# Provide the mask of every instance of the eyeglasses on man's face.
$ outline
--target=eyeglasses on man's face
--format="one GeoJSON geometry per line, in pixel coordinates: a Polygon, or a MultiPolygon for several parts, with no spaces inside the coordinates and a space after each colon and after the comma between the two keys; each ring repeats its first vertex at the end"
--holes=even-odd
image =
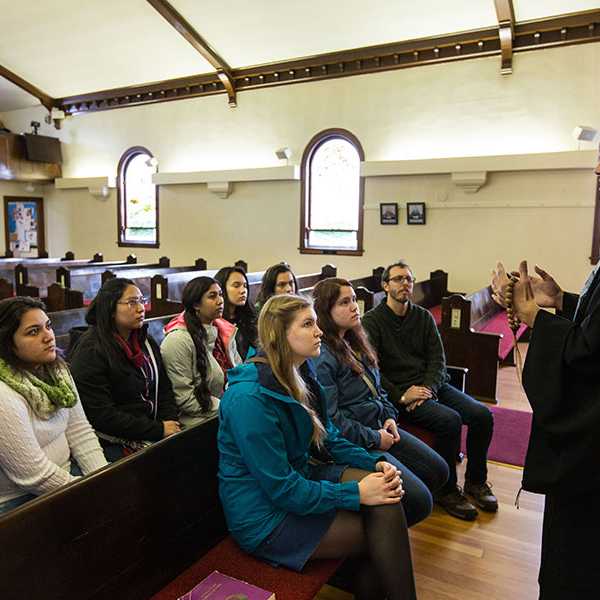
{"type": "Polygon", "coordinates": [[[391,277],[388,282],[391,282],[399,284],[406,283],[411,284],[415,282],[415,278],[410,275],[402,276],[404,275],[396,275],[398,276],[391,277]]]}
{"type": "Polygon", "coordinates": [[[135,310],[139,304],[143,306],[148,302],[147,298],[143,297],[131,298],[124,301],[117,301],[117,304],[127,305],[129,309],[135,310]]]}

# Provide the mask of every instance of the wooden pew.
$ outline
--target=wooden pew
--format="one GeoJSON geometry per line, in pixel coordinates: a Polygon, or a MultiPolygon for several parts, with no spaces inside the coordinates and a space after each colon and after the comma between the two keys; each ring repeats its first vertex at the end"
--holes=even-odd
{"type": "Polygon", "coordinates": [[[20,265],[45,268],[49,268],[55,265],[58,266],[67,263],[75,263],[90,264],[103,261],[103,255],[100,253],[95,254],[92,258],[82,261],[80,260],[76,261],[74,253],[68,250],[64,257],[54,258],[0,258],[0,278],[5,279],[13,285],[16,283],[15,278],[15,268],[20,265]]]}
{"type": "MultiPolygon", "coordinates": [[[[149,296],[151,292],[151,278],[155,275],[163,275],[185,272],[193,273],[193,277],[200,276],[199,271],[205,271],[207,266],[205,259],[198,258],[192,266],[171,267],[169,257],[161,257],[157,266],[153,264],[134,263],[111,268],[106,270],[101,266],[92,266],[74,271],[64,268],[56,269],[57,283],[48,287],[47,303],[49,310],[58,311],[81,307],[90,302],[97,293],[100,288],[108,279],[120,276],[134,280],[145,296],[149,296]]],[[[234,264],[246,270],[248,266],[244,260],[238,260],[234,264]]],[[[2,283],[0,279],[0,294],[2,283]]],[[[211,271],[212,275],[217,271],[211,271]]]]}
{"type": "Polygon", "coordinates": [[[321,272],[297,276],[298,289],[299,293],[310,295],[315,285],[321,280],[332,277],[337,277],[337,267],[331,264],[322,265],[321,272]]]}
{"type": "MultiPolygon", "coordinates": [[[[471,326],[475,331],[489,333],[495,333],[501,335],[498,352],[498,356],[501,366],[515,365],[514,356],[514,338],[509,326],[506,311],[493,300],[492,295],[491,288],[488,286],[468,295],[467,298],[471,303],[471,326]]],[[[525,324],[521,324],[516,334],[517,340],[526,338],[528,334],[528,328],[525,324]]]]}
{"type": "MultiPolygon", "coordinates": [[[[166,277],[161,275],[157,275],[151,278],[150,285],[150,304],[151,316],[157,316],[177,313],[182,311],[181,299],[183,290],[189,281],[197,277],[203,276],[212,277],[217,273],[216,269],[193,272],[179,273],[166,277]]],[[[246,273],[250,285],[249,296],[251,298],[251,291],[258,281],[259,285],[264,271],[253,273],[246,273]]]]}
{"type": "Polygon", "coordinates": [[[217,438],[218,422],[215,418],[154,444],[97,472],[26,504],[0,517],[0,534],[4,547],[10,549],[3,557],[0,597],[4,600],[19,600],[26,598],[97,600],[125,599],[130,600],[175,600],[215,569],[275,592],[277,600],[311,600],[340,565],[340,560],[313,560],[300,574],[284,568],[275,568],[244,553],[228,535],[218,493],[217,473],[218,463],[217,438]]]}
{"type": "Polygon", "coordinates": [[[158,266],[154,265],[146,267],[142,264],[133,264],[107,269],[92,267],[72,271],[62,268],[56,271],[57,282],[48,287],[47,305],[49,310],[56,311],[80,307],[90,303],[104,283],[109,279],[117,277],[125,277],[134,280],[146,297],[150,292],[150,280],[153,274],[165,274],[206,268],[206,261],[198,258],[193,266],[171,267],[169,257],[160,257],[158,266]]]}
{"type": "Polygon", "coordinates": [[[128,270],[124,273],[122,269],[118,271],[108,270],[102,273],[102,285],[110,279],[118,277],[125,277],[133,281],[145,297],[150,297],[151,289],[151,281],[154,276],[158,275],[171,277],[181,273],[191,274],[193,278],[207,271],[207,264],[206,260],[202,258],[197,258],[193,265],[174,267],[165,266],[158,268],[143,268],[128,270]]]}
{"type": "MultiPolygon", "coordinates": [[[[440,329],[449,361],[469,367],[469,375],[467,392],[482,400],[493,403],[497,403],[496,394],[497,374],[498,366],[514,364],[513,336],[508,324],[505,311],[493,301],[490,286],[488,286],[468,296],[452,295],[444,299],[442,306],[442,322],[440,329]]],[[[517,333],[517,339],[524,337],[528,328],[523,324],[517,333]]]]}
{"type": "MultiPolygon", "coordinates": [[[[157,275],[150,280],[150,298],[151,316],[157,316],[181,312],[182,308],[181,301],[183,290],[190,280],[200,276],[214,277],[218,270],[216,269],[212,269],[199,272],[179,273],[167,278],[161,275],[157,275]]],[[[251,292],[253,284],[262,279],[264,271],[252,273],[247,273],[248,263],[241,259],[234,263],[234,266],[238,266],[246,271],[246,276],[250,285],[249,296],[252,302],[251,292]]]]}
{"type": "MultiPolygon", "coordinates": [[[[63,257],[57,257],[49,258],[48,256],[42,257],[15,257],[11,250],[1,258],[0,256],[0,269],[5,265],[24,263],[39,264],[58,262],[61,261],[71,261],[75,260],[75,254],[71,251],[67,251],[63,257]]],[[[100,252],[98,256],[103,257],[100,252]]],[[[87,262],[91,262],[89,258],[87,262]]]]}
{"type": "MultiPolygon", "coordinates": [[[[208,270],[200,273],[180,273],[167,277],[157,276],[152,278],[151,285],[151,316],[158,316],[182,311],[181,300],[183,289],[188,282],[195,277],[202,275],[214,277],[216,270],[208,270]]],[[[301,293],[309,293],[319,280],[335,276],[337,269],[332,265],[324,265],[320,272],[303,275],[297,275],[298,288],[301,293]]],[[[249,284],[249,302],[255,303],[261,284],[264,271],[246,273],[249,284]]]]}
{"type": "Polygon", "coordinates": [[[0,517],[0,537],[4,548],[0,581],[0,599],[9,600],[27,598],[95,600],[144,600],[161,589],[227,534],[218,494],[217,473],[218,457],[216,438],[218,422],[212,419],[159,442],[135,454],[80,480],[30,502],[0,517]]]}
{"type": "MultiPolygon", "coordinates": [[[[42,297],[46,296],[48,287],[56,281],[56,269],[61,268],[69,267],[71,271],[78,269],[84,269],[91,268],[92,263],[89,261],[65,261],[57,263],[54,262],[36,265],[32,265],[28,263],[24,263],[17,264],[14,268],[14,277],[15,291],[16,295],[26,295],[34,297],[42,297]]],[[[118,261],[103,262],[97,267],[104,270],[108,267],[118,268],[137,264],[137,257],[134,255],[129,255],[126,260],[118,261]]]]}
{"type": "MultiPolygon", "coordinates": [[[[128,273],[134,269],[169,269],[170,259],[162,256],[157,263],[137,263],[137,257],[130,255],[126,261],[120,261],[113,263],[105,263],[93,266],[86,264],[68,267],[60,267],[51,272],[43,269],[37,269],[32,272],[29,267],[18,266],[15,271],[18,283],[16,289],[17,295],[28,295],[34,297],[47,297],[50,286],[55,285],[62,288],[62,281],[75,280],[90,281],[90,285],[95,292],[101,287],[102,274],[109,269],[116,273],[128,273]]],[[[56,300],[59,296],[58,290],[55,290],[52,297],[56,300]]],[[[79,298],[75,290],[69,288],[73,293],[73,298],[79,298]]],[[[82,305],[81,303],[71,303],[71,307],[82,305]]],[[[89,301],[95,294],[88,293],[89,301]]]]}

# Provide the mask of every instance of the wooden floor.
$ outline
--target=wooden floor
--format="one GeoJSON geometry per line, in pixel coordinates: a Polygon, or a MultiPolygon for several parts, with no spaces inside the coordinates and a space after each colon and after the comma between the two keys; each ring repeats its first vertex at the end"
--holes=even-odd
{"type": "MultiPolygon", "coordinates": [[[[538,596],[537,576],[540,550],[543,496],[521,492],[518,510],[514,505],[522,477],[522,469],[490,462],[488,477],[500,502],[498,514],[481,513],[477,521],[469,523],[451,517],[436,506],[432,516],[410,530],[414,570],[419,600],[536,600],[538,596]]],[[[501,407],[531,411],[524,393],[518,382],[515,367],[506,367],[499,370],[497,396],[501,407]]],[[[350,600],[352,595],[326,585],[318,594],[318,600],[350,600]]],[[[465,464],[458,466],[459,482],[463,480],[465,464]]],[[[522,343],[522,352],[526,353],[527,345],[522,343]]]]}
{"type": "MultiPolygon", "coordinates": [[[[531,409],[524,391],[519,382],[516,367],[503,367],[498,369],[497,388],[497,398],[499,406],[506,408],[531,412],[531,409]]],[[[520,342],[519,347],[523,361],[525,360],[528,344],[520,342]]]]}

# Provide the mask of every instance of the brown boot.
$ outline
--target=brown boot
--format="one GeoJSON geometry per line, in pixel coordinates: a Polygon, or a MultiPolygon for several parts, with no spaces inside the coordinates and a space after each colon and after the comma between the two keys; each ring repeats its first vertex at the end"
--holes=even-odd
{"type": "Polygon", "coordinates": [[[486,482],[480,484],[476,484],[466,481],[465,480],[464,492],[480,509],[486,512],[497,512],[498,508],[498,501],[493,493],[490,485],[486,482]]]}
{"type": "Polygon", "coordinates": [[[474,520],[478,517],[478,512],[474,505],[470,503],[463,493],[460,487],[456,485],[456,489],[447,494],[440,496],[435,499],[435,502],[447,511],[451,515],[463,520],[470,521],[474,520]]]}

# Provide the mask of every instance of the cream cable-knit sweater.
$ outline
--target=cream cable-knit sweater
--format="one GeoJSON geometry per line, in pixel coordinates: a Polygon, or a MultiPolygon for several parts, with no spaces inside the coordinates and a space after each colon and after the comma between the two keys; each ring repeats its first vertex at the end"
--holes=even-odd
{"type": "Polygon", "coordinates": [[[71,455],[76,459],[83,473],[87,474],[106,465],[106,460],[95,434],[86,418],[79,399],[73,408],[60,408],[49,420],[39,419],[22,396],[4,383],[0,381],[0,503],[28,493],[39,495],[51,491],[76,479],[69,472],[71,455]]]}

